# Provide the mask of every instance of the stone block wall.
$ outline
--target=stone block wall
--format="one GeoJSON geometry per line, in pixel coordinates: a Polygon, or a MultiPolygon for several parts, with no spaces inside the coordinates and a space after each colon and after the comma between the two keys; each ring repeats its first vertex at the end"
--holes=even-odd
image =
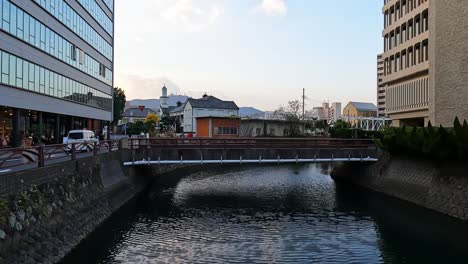
{"type": "Polygon", "coordinates": [[[384,154],[379,162],[371,164],[344,164],[335,167],[332,176],[335,180],[347,181],[374,191],[386,194],[447,215],[464,220],[468,220],[468,164],[457,163],[445,164],[440,164],[430,161],[411,159],[393,158],[384,154]]]}
{"type": "Polygon", "coordinates": [[[132,198],[148,184],[152,175],[148,175],[139,181],[135,181],[128,177],[129,171],[122,168],[122,152],[114,152],[99,155],[95,157],[66,162],[52,166],[14,174],[0,176],[0,263],[57,263],[98,226],[104,222],[111,214],[132,198]]]}

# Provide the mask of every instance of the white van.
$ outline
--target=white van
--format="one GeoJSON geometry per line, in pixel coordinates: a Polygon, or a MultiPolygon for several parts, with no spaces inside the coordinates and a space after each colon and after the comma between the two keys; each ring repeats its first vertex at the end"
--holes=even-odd
{"type": "Polygon", "coordinates": [[[81,143],[92,143],[100,141],[95,137],[95,135],[93,131],[85,130],[71,130],[68,134],[68,136],[64,138],[64,144],[81,143]]]}
{"type": "Polygon", "coordinates": [[[97,139],[94,132],[89,130],[70,130],[67,137],[64,137],[63,142],[64,144],[68,144],[68,146],[71,150],[71,144],[75,143],[76,145],[75,146],[77,151],[89,151],[91,150],[95,147],[93,146],[94,142],[99,142],[99,141],[98,137],[97,139]]]}

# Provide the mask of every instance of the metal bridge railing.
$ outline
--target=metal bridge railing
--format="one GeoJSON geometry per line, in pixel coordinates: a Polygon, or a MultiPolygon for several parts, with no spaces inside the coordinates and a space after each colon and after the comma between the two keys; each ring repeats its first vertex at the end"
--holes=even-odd
{"type": "Polygon", "coordinates": [[[90,142],[67,144],[48,145],[20,148],[12,148],[0,149],[0,169],[6,169],[24,166],[28,166],[32,168],[37,167],[43,167],[48,164],[57,163],[97,155],[101,153],[116,151],[120,149],[119,141],[111,140],[110,141],[90,142]]]}
{"type": "Polygon", "coordinates": [[[292,148],[296,149],[313,148],[364,148],[375,147],[374,141],[367,139],[343,139],[321,138],[243,138],[227,139],[205,138],[153,138],[149,139],[129,139],[130,149],[137,149],[143,147],[169,148],[198,149],[210,148],[243,149],[253,148],[257,149],[261,148],[268,149],[288,149],[292,148]]]}

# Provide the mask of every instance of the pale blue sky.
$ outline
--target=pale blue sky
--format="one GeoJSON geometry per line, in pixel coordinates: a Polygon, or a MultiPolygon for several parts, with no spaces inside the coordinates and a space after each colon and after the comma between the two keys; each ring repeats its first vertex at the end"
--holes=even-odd
{"type": "Polygon", "coordinates": [[[300,98],[303,86],[306,90],[310,109],[321,101],[367,101],[376,102],[376,54],[381,51],[382,42],[381,38],[382,22],[381,15],[382,1],[370,0],[351,1],[347,0],[141,0],[134,1],[116,0],[115,84],[125,89],[129,99],[159,97],[162,83],[166,83],[170,92],[199,97],[205,92],[223,99],[235,100],[239,106],[251,106],[266,110],[272,110],[292,99],[300,98]]]}

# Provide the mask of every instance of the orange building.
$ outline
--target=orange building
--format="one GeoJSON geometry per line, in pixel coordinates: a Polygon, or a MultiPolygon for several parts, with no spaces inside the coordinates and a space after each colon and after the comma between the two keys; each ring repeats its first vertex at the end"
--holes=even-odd
{"type": "Polygon", "coordinates": [[[234,138],[239,137],[240,118],[234,117],[197,117],[197,137],[216,138],[234,138]]]}

